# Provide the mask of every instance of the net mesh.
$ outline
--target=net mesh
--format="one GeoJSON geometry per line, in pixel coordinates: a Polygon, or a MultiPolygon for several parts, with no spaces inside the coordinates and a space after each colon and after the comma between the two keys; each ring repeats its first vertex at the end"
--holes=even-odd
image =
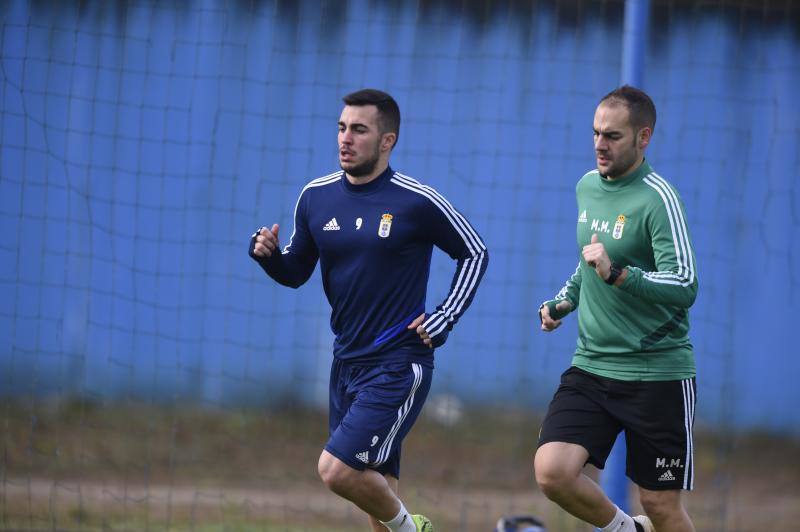
{"type": "MultiPolygon", "coordinates": [[[[424,415],[404,444],[403,499],[412,511],[429,514],[443,530],[490,530],[501,515],[533,512],[553,530],[584,530],[536,489],[529,466],[541,415],[575,346],[574,319],[553,335],[537,334],[535,308],[555,293],[574,268],[575,181],[592,166],[590,119],[598,99],[619,82],[624,4],[620,1],[250,1],[59,3],[11,1],[0,6],[0,444],[0,528],[19,530],[164,529],[363,530],[361,513],[322,488],[314,466],[327,434],[325,414],[332,336],[318,272],[300,291],[290,291],[269,281],[245,253],[251,231],[277,221],[287,240],[296,196],[308,180],[336,170],[335,125],[343,94],[367,86],[385,89],[399,101],[404,121],[392,165],[438,189],[470,219],[489,245],[492,262],[472,307],[438,354],[434,385],[424,415]]],[[[699,530],[750,530],[791,525],[798,519],[799,476],[769,457],[798,455],[797,370],[790,335],[800,296],[797,263],[799,106],[791,91],[800,81],[800,15],[792,2],[720,2],[652,1],[644,84],[659,108],[659,124],[648,158],[682,193],[700,265],[701,293],[691,314],[698,359],[697,490],[707,495],[686,498],[699,530]],[[782,311],[763,314],[753,336],[750,309],[774,309],[777,300],[782,311]]],[[[428,303],[442,299],[455,266],[439,253],[432,266],[428,303]]]]}

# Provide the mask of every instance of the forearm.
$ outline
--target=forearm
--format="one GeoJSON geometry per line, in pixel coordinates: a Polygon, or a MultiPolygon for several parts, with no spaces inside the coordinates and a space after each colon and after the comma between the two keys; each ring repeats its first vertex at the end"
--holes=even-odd
{"type": "Polygon", "coordinates": [[[275,253],[270,257],[261,257],[251,256],[265,272],[270,277],[281,285],[293,288],[297,288],[306,282],[313,271],[314,265],[310,267],[300,264],[291,255],[279,253],[275,253]]]}
{"type": "Polygon", "coordinates": [[[560,319],[567,315],[578,307],[582,280],[581,266],[579,262],[575,271],[568,279],[553,299],[544,302],[548,307],[551,313],[552,319],[560,319]],[[562,302],[566,302],[569,305],[558,305],[562,302]]]}
{"type": "Polygon", "coordinates": [[[645,272],[639,268],[628,266],[623,268],[621,274],[614,284],[618,288],[645,301],[657,304],[674,306],[680,308],[689,308],[694,302],[697,294],[698,284],[696,277],[682,277],[671,272],[645,272]]]}
{"type": "Polygon", "coordinates": [[[467,258],[459,260],[451,285],[449,293],[442,303],[426,319],[423,326],[434,341],[439,335],[447,333],[469,307],[482,279],[488,264],[488,252],[485,248],[467,258]]]}

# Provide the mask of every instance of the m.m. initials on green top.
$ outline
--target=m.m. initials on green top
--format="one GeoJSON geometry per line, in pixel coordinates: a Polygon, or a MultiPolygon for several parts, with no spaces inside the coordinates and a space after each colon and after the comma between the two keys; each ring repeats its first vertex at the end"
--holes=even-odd
{"type": "Polygon", "coordinates": [[[573,309],[583,308],[579,315],[579,335],[572,365],[596,374],[623,380],[677,380],[695,376],[695,366],[692,346],[688,336],[689,326],[687,309],[694,302],[698,285],[692,248],[683,205],[675,189],[645,161],[632,174],[616,180],[605,179],[595,170],[584,175],[576,186],[578,207],[577,240],[579,250],[591,242],[593,235],[601,242],[614,262],[627,266],[628,274],[619,286],[609,286],[595,272],[595,268],[581,259],[579,266],[556,298],[569,300],[573,309]]]}

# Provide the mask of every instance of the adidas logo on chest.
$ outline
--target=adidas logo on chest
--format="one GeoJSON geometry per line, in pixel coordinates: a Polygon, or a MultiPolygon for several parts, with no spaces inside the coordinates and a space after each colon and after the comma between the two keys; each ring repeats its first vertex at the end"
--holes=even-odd
{"type": "Polygon", "coordinates": [[[341,228],[338,223],[335,217],[328,222],[327,222],[323,228],[323,231],[339,231],[341,228]]]}

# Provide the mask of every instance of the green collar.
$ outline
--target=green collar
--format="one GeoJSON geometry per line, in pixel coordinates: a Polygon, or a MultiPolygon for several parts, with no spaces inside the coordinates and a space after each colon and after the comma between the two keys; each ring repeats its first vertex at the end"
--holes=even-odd
{"type": "Polygon", "coordinates": [[[612,180],[603,177],[598,174],[599,183],[601,188],[608,191],[616,191],[621,189],[633,182],[641,179],[652,171],[652,169],[646,159],[634,171],[623,177],[612,180]]]}

